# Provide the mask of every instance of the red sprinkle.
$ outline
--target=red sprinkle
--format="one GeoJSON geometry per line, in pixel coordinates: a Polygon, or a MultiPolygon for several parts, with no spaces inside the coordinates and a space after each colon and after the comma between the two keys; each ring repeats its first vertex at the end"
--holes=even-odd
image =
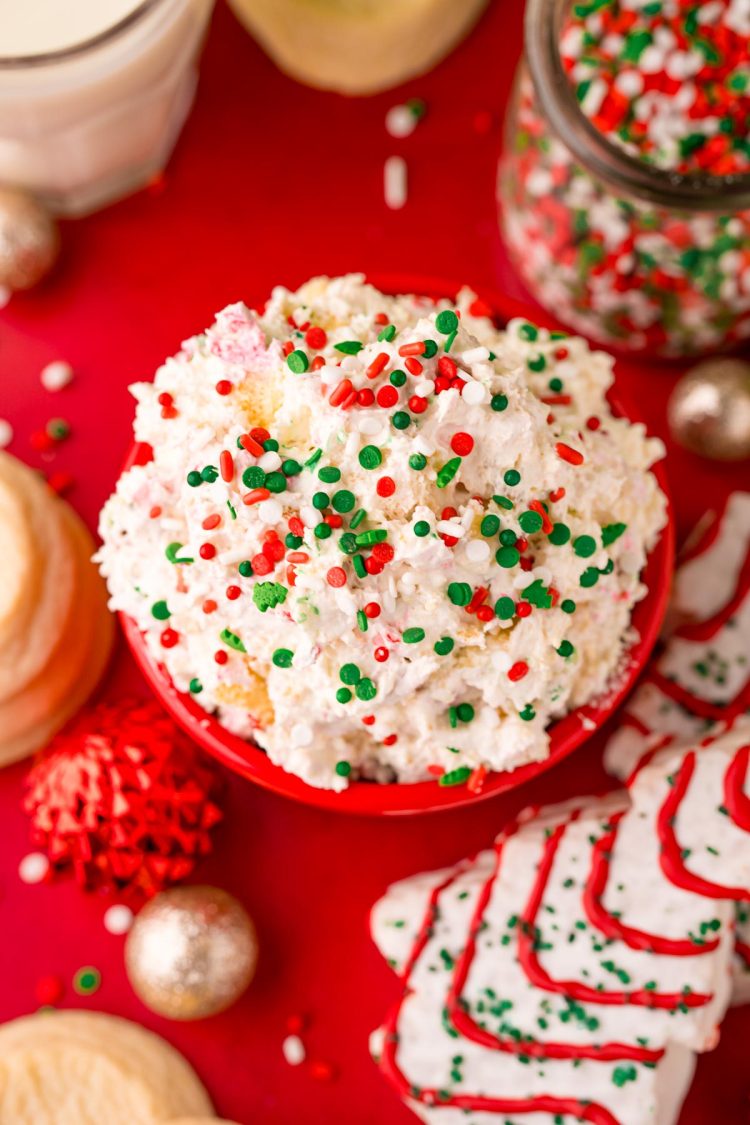
{"type": "Polygon", "coordinates": [[[413,414],[421,414],[427,409],[428,403],[426,399],[414,394],[409,400],[408,405],[413,414]]]}
{"type": "Polygon", "coordinates": [[[393,560],[395,553],[394,549],[389,543],[381,542],[373,546],[371,554],[372,558],[376,559],[379,563],[385,565],[393,560]]]}
{"type": "Polygon", "coordinates": [[[310,370],[315,371],[320,370],[325,364],[325,359],[322,355],[318,355],[313,358],[310,365],[310,370]]]}
{"type": "Polygon", "coordinates": [[[250,436],[256,441],[262,443],[266,441],[270,438],[270,433],[265,427],[256,427],[250,430],[250,436]]]}
{"type": "Polygon", "coordinates": [[[376,399],[379,406],[383,408],[389,408],[395,405],[398,401],[399,395],[398,389],[390,384],[385,384],[377,391],[376,399]]]}
{"type": "Polygon", "coordinates": [[[367,573],[372,576],[376,575],[382,572],[384,566],[385,565],[372,555],[365,560],[364,565],[367,573]]]}
{"type": "Polygon", "coordinates": [[[310,557],[308,553],[296,551],[291,553],[286,557],[290,563],[297,564],[303,564],[309,561],[310,557]]]}
{"type": "Polygon", "coordinates": [[[485,623],[494,619],[494,611],[491,606],[482,605],[477,609],[476,613],[477,619],[485,623]]]}
{"type": "Polygon", "coordinates": [[[354,390],[353,385],[349,379],[344,379],[334,388],[329,397],[329,404],[335,407],[340,405],[346,401],[354,390]]]}
{"type": "Polygon", "coordinates": [[[409,373],[415,376],[421,375],[423,371],[423,366],[417,359],[410,357],[405,360],[404,365],[409,373]]]}
{"type": "Polygon", "coordinates": [[[204,601],[202,606],[202,610],[205,614],[209,614],[215,612],[217,608],[217,602],[212,599],[208,599],[204,601]]]}
{"type": "Polygon", "coordinates": [[[369,388],[363,388],[357,392],[357,402],[360,406],[367,407],[372,406],[375,401],[375,396],[373,391],[369,388]]]}
{"type": "Polygon", "coordinates": [[[376,488],[377,494],[381,497],[390,497],[396,492],[396,485],[393,479],[387,476],[378,479],[376,488]]]}
{"type": "Polygon", "coordinates": [[[160,640],[162,647],[167,648],[173,648],[179,641],[179,633],[169,627],[161,633],[160,640]]]}
{"type": "Polygon", "coordinates": [[[591,431],[596,431],[601,427],[601,422],[599,418],[593,416],[587,419],[586,424],[587,428],[591,431]]]}
{"type": "Polygon", "coordinates": [[[239,586],[233,585],[229,585],[226,590],[226,597],[230,600],[234,600],[238,599],[241,595],[242,592],[239,586]]]}
{"type": "Polygon", "coordinates": [[[305,528],[300,518],[296,516],[291,516],[288,521],[288,526],[291,533],[297,537],[300,538],[304,537],[305,528]]]}
{"type": "Polygon", "coordinates": [[[162,507],[157,505],[151,508],[149,512],[149,518],[153,519],[157,518],[162,514],[162,507]]]}
{"type": "Polygon", "coordinates": [[[566,494],[566,490],[564,487],[560,487],[549,493],[549,498],[551,502],[555,503],[562,499],[566,494]]]}
{"type": "Polygon", "coordinates": [[[243,504],[250,506],[250,505],[267,500],[271,494],[267,488],[263,487],[260,487],[252,490],[243,496],[243,504]]]}
{"type": "Polygon", "coordinates": [[[375,715],[369,715],[362,718],[363,725],[372,726],[375,722],[375,715]]]}
{"type": "Polygon", "coordinates": [[[466,456],[470,454],[474,447],[474,439],[470,434],[463,432],[457,432],[451,440],[451,448],[453,452],[459,456],[466,456]]]}
{"type": "Polygon", "coordinates": [[[223,450],[220,455],[219,462],[221,476],[224,481],[228,483],[232,481],[234,477],[234,459],[229,451],[223,450]]]}
{"type": "Polygon", "coordinates": [[[364,607],[364,613],[368,619],[375,619],[380,616],[381,608],[376,602],[369,602],[364,607]]]}
{"type": "Polygon", "coordinates": [[[274,568],[273,562],[266,557],[263,553],[258,553],[253,557],[251,561],[254,574],[261,576],[269,574],[274,568]]]}
{"type": "Polygon", "coordinates": [[[328,583],[331,587],[337,588],[345,586],[347,581],[347,575],[343,568],[339,567],[333,567],[328,570],[326,578],[328,583]]]}
{"type": "Polygon", "coordinates": [[[157,401],[160,406],[167,407],[173,405],[173,396],[167,392],[163,392],[158,395],[157,401]]]}
{"type": "Polygon", "coordinates": [[[555,447],[558,455],[561,459],[572,465],[577,466],[583,463],[584,457],[580,452],[561,442],[557,442],[555,447]]]}
{"type": "Polygon", "coordinates": [[[205,530],[213,530],[221,524],[223,518],[218,514],[212,514],[204,519],[202,523],[202,528],[205,530]]]}
{"type": "Polygon", "coordinates": [[[390,358],[388,353],[382,352],[377,355],[369,365],[366,370],[366,374],[368,378],[373,379],[377,377],[384,369],[388,363],[390,358]]]}
{"type": "Polygon", "coordinates": [[[554,526],[543,506],[539,500],[531,500],[529,503],[529,509],[537,513],[542,519],[542,530],[544,534],[549,534],[552,530],[554,526]]]}
{"type": "Polygon", "coordinates": [[[282,347],[282,351],[285,356],[289,356],[293,350],[294,352],[294,345],[292,341],[285,341],[282,347]]]}
{"type": "Polygon", "coordinates": [[[305,338],[306,344],[311,348],[318,350],[326,346],[327,340],[327,335],[324,329],[318,326],[312,326],[306,331],[305,338]]]}
{"type": "Polygon", "coordinates": [[[468,311],[471,316],[479,318],[482,317],[491,318],[493,314],[491,308],[488,303],[480,298],[476,298],[470,305],[468,311]]]}
{"type": "Polygon", "coordinates": [[[220,395],[225,396],[231,393],[234,388],[232,383],[228,380],[220,380],[215,387],[216,392],[220,395]]]}
{"type": "Polygon", "coordinates": [[[437,370],[439,375],[447,379],[451,380],[457,377],[457,366],[454,360],[450,357],[445,355],[440,357],[437,363],[437,370]]]}
{"type": "Polygon", "coordinates": [[[519,681],[527,675],[529,670],[528,666],[524,661],[519,661],[512,665],[507,674],[508,678],[513,682],[519,681]]]}
{"type": "Polygon", "coordinates": [[[525,601],[520,601],[516,603],[516,615],[520,618],[526,618],[532,613],[532,607],[530,603],[525,601]]]}
{"type": "Polygon", "coordinates": [[[398,352],[399,356],[404,357],[411,357],[420,356],[425,353],[425,345],[424,341],[416,341],[416,342],[405,344],[399,347],[398,352]]]}
{"type": "Polygon", "coordinates": [[[203,543],[199,549],[199,554],[202,559],[209,560],[215,557],[216,553],[216,549],[214,545],[210,543],[203,543]]]}
{"type": "Polygon", "coordinates": [[[385,326],[389,324],[389,320],[387,314],[383,312],[379,312],[374,317],[374,323],[381,326],[385,326]]]}
{"type": "Polygon", "coordinates": [[[228,661],[229,657],[226,651],[222,650],[218,650],[214,655],[214,660],[217,664],[221,665],[225,665],[228,661]]]}
{"type": "Polygon", "coordinates": [[[388,746],[394,745],[397,741],[398,736],[396,734],[392,734],[383,739],[383,745],[388,746]]]}
{"type": "Polygon", "coordinates": [[[386,662],[389,658],[389,650],[383,647],[377,647],[374,652],[374,659],[378,662],[386,662]]]}
{"type": "Polygon", "coordinates": [[[343,520],[342,516],[334,512],[325,514],[323,523],[324,522],[333,529],[339,528],[343,525],[343,520]]]}
{"type": "Polygon", "coordinates": [[[483,765],[479,765],[471,774],[467,782],[467,790],[475,794],[481,792],[487,773],[487,768],[483,765]]]}
{"type": "Polygon", "coordinates": [[[251,434],[243,434],[239,440],[242,448],[253,456],[258,457],[262,456],[265,451],[259,441],[251,434]]]}

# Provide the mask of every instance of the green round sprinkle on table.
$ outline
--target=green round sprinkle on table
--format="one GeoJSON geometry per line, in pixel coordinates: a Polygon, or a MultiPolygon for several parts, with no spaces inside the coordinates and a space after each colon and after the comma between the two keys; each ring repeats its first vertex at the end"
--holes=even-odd
{"type": "Polygon", "coordinates": [[[481,534],[486,537],[492,537],[498,533],[500,529],[500,519],[494,515],[487,515],[482,519],[480,527],[481,534]]]}
{"type": "Polygon", "coordinates": [[[425,631],[421,628],[417,627],[413,627],[405,630],[402,635],[402,639],[404,643],[411,644],[418,643],[425,639],[425,631]]]}
{"type": "Polygon", "coordinates": [[[300,463],[293,459],[287,459],[281,464],[281,469],[285,476],[289,477],[298,474],[302,471],[302,467],[300,463]]]}
{"type": "Polygon", "coordinates": [[[405,430],[411,424],[411,417],[406,411],[396,411],[391,417],[391,422],[394,428],[398,430],[405,430]]]}
{"type": "Polygon", "coordinates": [[[189,684],[189,692],[192,694],[198,694],[203,691],[203,686],[199,679],[193,677],[189,684]]]}
{"type": "Polygon", "coordinates": [[[456,457],[451,459],[442,466],[437,475],[437,479],[436,483],[438,488],[444,488],[455,476],[461,464],[461,457],[456,457]]]}
{"type": "MultiPolygon", "coordinates": [[[[285,546],[290,550],[297,550],[302,545],[303,541],[302,537],[296,536],[290,532],[285,537],[285,546]]],[[[244,573],[241,568],[245,565],[244,563],[240,565],[240,573],[244,573]]],[[[251,567],[249,573],[252,573],[251,567]]]]}
{"type": "Polygon", "coordinates": [[[572,643],[567,640],[563,640],[560,645],[556,650],[559,655],[564,658],[567,658],[573,655],[575,649],[572,643]]]}
{"type": "Polygon", "coordinates": [[[277,667],[286,669],[292,667],[293,657],[293,651],[286,648],[277,648],[272,655],[272,662],[277,667]]]}
{"type": "Polygon", "coordinates": [[[351,663],[346,663],[341,668],[339,674],[342,683],[349,685],[356,685],[361,678],[361,671],[358,665],[351,663]]]}
{"type": "Polygon", "coordinates": [[[335,466],[324,466],[318,470],[318,478],[325,483],[337,483],[341,478],[341,470],[335,466]]]}
{"type": "Polygon", "coordinates": [[[475,709],[470,703],[464,702],[459,704],[456,709],[458,719],[462,722],[467,723],[471,722],[475,716],[475,709]]]}
{"type": "Polygon", "coordinates": [[[451,582],[448,587],[447,592],[449,600],[455,605],[463,607],[470,603],[472,596],[472,591],[471,586],[467,583],[451,582]]]}
{"type": "Polygon", "coordinates": [[[336,699],[339,703],[344,704],[349,703],[353,697],[353,694],[348,687],[342,687],[336,691],[336,699]]]}
{"type": "Polygon", "coordinates": [[[515,547],[501,547],[496,553],[495,557],[498,564],[505,569],[509,569],[518,565],[520,559],[520,555],[518,551],[515,547]]]}
{"type": "Polygon", "coordinates": [[[153,604],[151,611],[152,615],[155,619],[163,621],[169,618],[171,614],[166,601],[160,600],[153,604]]]}
{"type": "Polygon", "coordinates": [[[504,474],[504,483],[510,486],[514,486],[520,483],[521,475],[519,471],[515,469],[509,469],[504,474]]]}
{"type": "Polygon", "coordinates": [[[530,721],[534,719],[536,715],[535,711],[531,704],[527,704],[521,712],[519,712],[519,717],[524,721],[530,721]]]}
{"type": "Polygon", "coordinates": [[[427,459],[422,453],[417,453],[409,456],[409,467],[416,471],[421,471],[427,466],[427,459]]]}
{"type": "Polygon", "coordinates": [[[197,487],[203,483],[203,479],[200,472],[195,470],[189,472],[186,479],[188,484],[192,487],[197,487]]]}
{"type": "Polygon", "coordinates": [[[362,467],[367,470],[373,470],[379,467],[382,462],[382,455],[380,450],[374,445],[367,445],[359,452],[359,462],[362,467]]]}
{"type": "Polygon", "coordinates": [[[347,555],[353,555],[357,552],[356,536],[350,532],[346,532],[340,536],[338,543],[340,550],[347,555]]]}
{"type": "Polygon", "coordinates": [[[200,475],[203,482],[208,483],[212,483],[216,481],[219,475],[218,470],[214,465],[208,465],[203,468],[200,475]]]}
{"type": "Polygon", "coordinates": [[[588,558],[596,552],[597,546],[595,539],[588,535],[582,535],[573,540],[573,548],[576,555],[583,558],[588,558]]]}
{"type": "Polygon", "coordinates": [[[444,656],[449,655],[455,647],[455,641],[450,637],[446,636],[441,638],[434,645],[434,650],[437,655],[444,656]]]}
{"type": "Polygon", "coordinates": [[[521,338],[530,342],[537,340],[539,333],[538,327],[528,322],[523,324],[519,328],[519,335],[521,338]]]}
{"type": "Polygon", "coordinates": [[[266,473],[260,466],[250,466],[243,471],[242,478],[243,483],[248,489],[253,489],[263,487],[266,481],[266,473]]]}
{"type": "Polygon", "coordinates": [[[431,531],[430,525],[427,521],[422,520],[415,522],[413,529],[414,535],[418,537],[426,537],[431,531]]]}
{"type": "Polygon", "coordinates": [[[91,995],[97,991],[101,984],[101,974],[98,969],[92,966],[85,966],[78,970],[73,979],[73,987],[75,992],[79,995],[87,996],[91,995]]]}
{"type": "Polygon", "coordinates": [[[451,310],[442,310],[436,317],[435,325],[438,331],[443,335],[447,335],[454,331],[458,328],[459,321],[455,312],[451,310]]]}
{"type": "Polygon", "coordinates": [[[356,501],[353,493],[346,489],[342,489],[335,492],[332,497],[331,504],[335,511],[342,514],[347,513],[353,509],[356,501]]]}
{"type": "Polygon", "coordinates": [[[515,602],[510,596],[502,596],[496,601],[494,609],[495,615],[501,620],[507,620],[513,617],[515,613],[515,602]]]}
{"type": "Polygon", "coordinates": [[[499,540],[502,545],[513,547],[517,541],[517,535],[510,529],[505,529],[500,533],[499,540]]]}
{"type": "Polygon", "coordinates": [[[377,693],[377,687],[371,679],[365,677],[360,680],[355,689],[356,694],[358,699],[365,702],[374,699],[377,693]]]}
{"type": "Polygon", "coordinates": [[[288,355],[287,360],[287,365],[292,372],[296,374],[302,374],[308,370],[309,364],[307,355],[302,350],[295,350],[288,355]]]}
{"type": "Polygon", "coordinates": [[[351,774],[351,763],[341,760],[336,763],[335,772],[338,776],[347,777],[351,774]]]}
{"type": "Polygon", "coordinates": [[[508,405],[508,400],[507,396],[501,393],[499,393],[492,396],[490,403],[491,409],[495,412],[501,412],[505,411],[508,405]]]}
{"type": "Polygon", "coordinates": [[[571,599],[565,599],[561,602],[560,609],[567,614],[573,614],[576,610],[576,603],[571,599]]]}
{"type": "Polygon", "coordinates": [[[534,534],[541,530],[543,523],[543,518],[539,513],[532,511],[525,511],[519,515],[519,525],[526,534],[534,534]]]}
{"type": "Polygon", "coordinates": [[[526,359],[529,370],[538,373],[542,371],[546,368],[546,357],[542,354],[526,359]]]}
{"type": "Polygon", "coordinates": [[[314,536],[318,539],[324,540],[329,538],[332,534],[332,529],[326,522],[322,522],[314,527],[314,536]]]}
{"type": "Polygon", "coordinates": [[[271,472],[266,476],[265,487],[272,493],[281,493],[285,491],[287,487],[287,481],[283,473],[277,472],[271,472]]]}
{"type": "Polygon", "coordinates": [[[552,530],[548,536],[549,542],[557,546],[561,546],[566,544],[570,540],[571,534],[569,527],[563,523],[555,523],[552,530]]]}
{"type": "Polygon", "coordinates": [[[581,587],[588,588],[595,586],[599,578],[599,571],[594,567],[589,567],[584,571],[579,580],[581,587]]]}
{"type": "Polygon", "coordinates": [[[407,378],[406,374],[402,369],[397,369],[390,373],[389,380],[393,386],[398,387],[405,385],[407,378]]]}
{"type": "Polygon", "coordinates": [[[330,499],[329,495],[326,493],[321,491],[313,494],[312,503],[317,510],[323,510],[328,506],[330,499]]]}

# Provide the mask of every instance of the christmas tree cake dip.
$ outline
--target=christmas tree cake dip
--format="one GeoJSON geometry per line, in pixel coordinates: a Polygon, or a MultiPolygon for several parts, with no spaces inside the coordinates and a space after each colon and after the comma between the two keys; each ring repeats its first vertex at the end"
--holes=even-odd
{"type": "Polygon", "coordinates": [[[577,338],[560,337],[518,319],[499,332],[469,291],[455,303],[385,295],[355,276],[313,279],[295,293],[277,288],[262,315],[233,304],[159,369],[153,383],[136,384],[135,438],[152,446],[153,461],[125,472],[101,514],[99,559],[115,608],[135,619],[151,652],[182,692],[189,692],[230,730],[257,742],[275,762],[315,786],[343,789],[352,779],[477,785],[487,770],[506,770],[547,756],[549,723],[608,691],[623,666],[633,606],[646,592],[638,576],[666,518],[666,502],[649,467],[664,451],[640,426],[613,416],[604,396],[612,381],[612,360],[577,338]]]}

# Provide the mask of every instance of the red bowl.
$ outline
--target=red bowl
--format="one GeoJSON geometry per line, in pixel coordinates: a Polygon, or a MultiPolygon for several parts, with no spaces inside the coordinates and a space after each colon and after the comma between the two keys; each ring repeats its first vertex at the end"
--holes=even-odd
{"type": "MultiPolygon", "coordinates": [[[[198,744],[225,765],[267,789],[317,807],[355,814],[402,815],[432,812],[466,805],[517,788],[560,762],[602,726],[628,694],[655,645],[667,607],[674,557],[674,523],[664,469],[660,463],[653,470],[668,499],[668,521],[647,561],[642,577],[649,593],[635,606],[632,621],[639,638],[629,650],[627,669],[601,703],[578,708],[550,727],[549,755],[542,761],[534,762],[511,771],[488,773],[480,793],[471,793],[464,787],[440,787],[436,781],[395,784],[355,781],[341,793],[315,788],[271,762],[264,750],[228,731],[189,695],[176,691],[164,668],[151,657],[135,621],[120,613],[123,630],[140,670],[169,714],[198,744]]],[[[457,285],[434,278],[411,277],[377,277],[372,280],[386,293],[420,293],[434,298],[457,293],[457,285]]],[[[520,315],[542,324],[544,319],[515,300],[484,289],[477,294],[496,312],[498,324],[520,315]]],[[[133,445],[124,468],[146,463],[152,456],[148,445],[133,445]]],[[[625,404],[619,391],[609,399],[614,411],[635,421],[640,420],[630,403],[625,404]]]]}

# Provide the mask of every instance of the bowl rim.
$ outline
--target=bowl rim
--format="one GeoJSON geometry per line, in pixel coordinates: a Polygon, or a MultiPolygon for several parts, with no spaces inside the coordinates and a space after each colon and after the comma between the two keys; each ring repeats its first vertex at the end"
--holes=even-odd
{"type": "MultiPolygon", "coordinates": [[[[261,747],[227,730],[188,694],[177,691],[162,665],[151,656],[136,622],[121,611],[117,613],[130,649],[143,677],[174,721],[200,746],[228,768],[268,790],[314,807],[357,815],[388,816],[422,815],[466,806],[512,791],[557,765],[588,740],[606,723],[630,692],[656,644],[667,609],[675,551],[674,513],[663,459],[650,467],[667,501],[667,519],[640,575],[648,593],[635,605],[630,623],[638,635],[626,652],[627,665],[602,699],[575,709],[549,726],[550,745],[547,757],[509,771],[488,772],[480,792],[470,792],[466,786],[442,787],[435,781],[381,784],[367,781],[354,781],[343,791],[316,788],[272,762],[261,747]]],[[[386,275],[372,273],[366,279],[388,294],[406,293],[435,298],[455,295],[463,287],[454,281],[423,275],[386,275]]],[[[486,286],[470,287],[493,311],[496,321],[505,323],[518,316],[544,327],[556,327],[554,318],[540,315],[539,310],[486,286]]],[[[630,400],[615,387],[607,396],[613,410],[634,422],[643,421],[630,400]]],[[[144,443],[132,443],[121,472],[151,459],[151,448],[144,443]]]]}

